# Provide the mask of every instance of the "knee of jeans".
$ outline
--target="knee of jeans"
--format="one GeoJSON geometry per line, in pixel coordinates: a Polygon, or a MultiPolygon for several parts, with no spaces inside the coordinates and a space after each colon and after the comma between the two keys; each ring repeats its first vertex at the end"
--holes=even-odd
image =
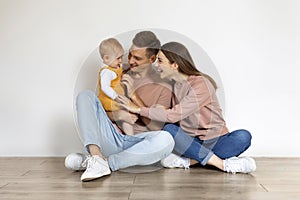
{"type": "Polygon", "coordinates": [[[77,103],[80,102],[84,101],[90,98],[92,98],[96,95],[95,94],[93,91],[89,90],[85,90],[81,92],[77,95],[76,101],[77,103]]]}
{"type": "Polygon", "coordinates": [[[169,132],[165,131],[160,131],[159,137],[159,141],[164,145],[167,146],[170,151],[170,153],[171,153],[175,145],[174,139],[173,138],[170,134],[169,132]]]}
{"type": "Polygon", "coordinates": [[[245,144],[245,146],[248,146],[248,148],[251,144],[252,136],[250,132],[244,129],[239,130],[240,134],[239,135],[241,142],[245,144]]]}
{"type": "Polygon", "coordinates": [[[163,130],[166,131],[174,137],[175,137],[178,131],[178,126],[177,126],[173,124],[168,124],[164,126],[163,130]]]}

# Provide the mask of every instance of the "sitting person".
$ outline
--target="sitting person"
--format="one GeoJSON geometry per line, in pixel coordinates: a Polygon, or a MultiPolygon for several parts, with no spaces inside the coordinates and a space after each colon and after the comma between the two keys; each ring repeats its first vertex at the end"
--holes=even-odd
{"type": "MultiPolygon", "coordinates": [[[[85,170],[81,177],[81,181],[89,181],[109,174],[113,171],[136,165],[149,165],[157,162],[166,157],[172,152],[174,145],[174,141],[171,135],[167,132],[161,130],[165,123],[152,120],[144,117],[140,119],[140,123],[134,123],[134,129],[135,135],[126,135],[120,134],[110,119],[114,121],[125,121],[127,116],[120,114],[112,115],[111,112],[105,112],[101,103],[93,91],[83,91],[77,97],[76,106],[77,104],[77,113],[78,123],[83,144],[89,155],[74,153],[68,155],[65,160],[65,167],[72,170],[85,170]]],[[[132,42],[128,59],[131,68],[129,74],[124,74],[123,79],[127,87],[129,96],[133,99],[135,98],[130,95],[134,94],[140,98],[144,106],[150,106],[159,104],[166,108],[169,108],[171,99],[171,89],[170,84],[162,80],[152,67],[152,63],[156,60],[156,56],[160,46],[160,42],[152,31],[143,31],[136,34],[132,42]]]]}
{"type": "MultiPolygon", "coordinates": [[[[122,65],[124,50],[121,44],[114,38],[109,38],[102,41],[99,46],[99,52],[104,64],[107,64],[100,69],[98,75],[98,86],[99,88],[98,97],[103,107],[106,112],[113,112],[120,109],[120,108],[115,101],[118,95],[124,95],[124,89],[121,84],[122,72],[123,70],[122,65]]],[[[125,134],[129,135],[133,135],[134,131],[132,126],[133,125],[123,120],[120,124],[121,128],[125,134]]]]}
{"type": "Polygon", "coordinates": [[[247,149],[251,143],[251,134],[245,130],[238,130],[229,132],[225,122],[222,116],[222,112],[216,94],[216,84],[214,80],[207,75],[202,73],[196,68],[191,56],[186,47],[180,43],[174,42],[169,42],[162,46],[158,54],[158,60],[157,64],[158,70],[162,79],[168,79],[173,81],[173,88],[174,96],[172,100],[172,108],[168,109],[157,107],[146,107],[136,105],[124,96],[119,96],[117,101],[121,102],[121,106],[125,108],[129,111],[151,119],[171,123],[164,127],[164,130],[169,132],[175,140],[174,152],[160,162],[163,166],[171,168],[175,167],[186,168],[193,164],[199,163],[203,165],[209,164],[214,166],[223,171],[235,173],[239,172],[244,173],[249,173],[256,170],[255,160],[249,157],[239,158],[237,157],[247,149]]]}

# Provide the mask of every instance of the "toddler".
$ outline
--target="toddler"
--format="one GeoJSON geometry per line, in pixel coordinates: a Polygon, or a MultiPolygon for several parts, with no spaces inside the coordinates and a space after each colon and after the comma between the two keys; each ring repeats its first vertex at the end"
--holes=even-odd
{"type": "MultiPolygon", "coordinates": [[[[119,104],[114,100],[120,95],[124,95],[124,88],[122,87],[121,80],[123,70],[122,67],[122,62],[124,50],[121,44],[114,38],[109,38],[104,40],[100,43],[99,48],[100,55],[105,65],[104,67],[100,68],[98,75],[98,79],[99,91],[98,97],[101,102],[103,107],[106,111],[111,112],[122,109],[117,105],[119,104]]],[[[127,135],[133,135],[133,126],[127,122],[122,121],[120,127],[127,135]]]]}

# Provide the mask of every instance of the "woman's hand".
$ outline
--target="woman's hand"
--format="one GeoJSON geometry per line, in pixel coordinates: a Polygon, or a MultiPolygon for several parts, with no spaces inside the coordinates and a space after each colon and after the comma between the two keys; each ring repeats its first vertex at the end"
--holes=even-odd
{"type": "Polygon", "coordinates": [[[126,109],[130,112],[134,113],[139,114],[141,109],[140,108],[140,107],[133,103],[131,100],[124,96],[120,95],[117,95],[119,96],[115,99],[119,104],[120,106],[126,109]]]}

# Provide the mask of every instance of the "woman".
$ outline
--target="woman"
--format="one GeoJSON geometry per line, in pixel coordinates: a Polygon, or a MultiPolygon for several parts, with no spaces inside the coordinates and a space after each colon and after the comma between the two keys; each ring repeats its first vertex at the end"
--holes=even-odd
{"type": "Polygon", "coordinates": [[[172,135],[175,141],[174,154],[171,154],[166,158],[161,161],[162,166],[172,168],[177,167],[186,168],[198,162],[204,165],[212,165],[224,171],[234,173],[238,172],[245,173],[249,173],[256,170],[255,160],[249,157],[239,158],[236,157],[245,151],[251,145],[251,134],[245,130],[238,130],[231,132],[228,131],[226,124],[222,116],[222,111],[218,102],[216,94],[216,83],[211,77],[198,71],[186,47],[180,43],[174,42],[169,42],[162,46],[158,54],[158,61],[156,65],[162,79],[170,79],[174,83],[173,87],[174,97],[172,100],[172,108],[167,110],[158,106],[149,108],[143,107],[139,107],[124,97],[118,98],[122,106],[131,112],[136,113],[154,120],[160,121],[169,122],[163,129],[167,131],[172,135]]]}

